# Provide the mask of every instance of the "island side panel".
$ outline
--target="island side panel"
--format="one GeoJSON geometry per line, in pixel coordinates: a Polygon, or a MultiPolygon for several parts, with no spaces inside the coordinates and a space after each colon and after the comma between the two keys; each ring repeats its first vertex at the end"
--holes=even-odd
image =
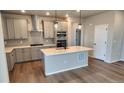
{"type": "Polygon", "coordinates": [[[45,56],[44,54],[44,71],[46,76],[57,73],[69,70],[78,68],[88,66],[88,52],[86,51],[82,52],[72,53],[68,53],[56,55],[45,56]]]}

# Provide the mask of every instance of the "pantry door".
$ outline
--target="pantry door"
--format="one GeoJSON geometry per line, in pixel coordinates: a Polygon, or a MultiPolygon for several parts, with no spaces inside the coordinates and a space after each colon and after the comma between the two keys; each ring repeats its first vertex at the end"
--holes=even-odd
{"type": "Polygon", "coordinates": [[[106,58],[106,54],[107,50],[106,52],[107,48],[107,37],[108,29],[108,25],[107,24],[103,24],[101,25],[96,25],[95,28],[95,32],[94,45],[93,44],[94,48],[94,57],[101,60],[105,60],[106,58]]]}

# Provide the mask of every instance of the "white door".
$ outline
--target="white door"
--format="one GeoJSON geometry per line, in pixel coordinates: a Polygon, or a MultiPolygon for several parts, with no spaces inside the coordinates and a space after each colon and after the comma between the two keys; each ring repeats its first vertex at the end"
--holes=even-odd
{"type": "Polygon", "coordinates": [[[104,25],[96,25],[95,28],[95,32],[94,45],[94,57],[98,59],[105,60],[106,56],[107,42],[107,34],[108,30],[106,29],[108,29],[108,25],[106,24],[102,24],[104,25]]]}

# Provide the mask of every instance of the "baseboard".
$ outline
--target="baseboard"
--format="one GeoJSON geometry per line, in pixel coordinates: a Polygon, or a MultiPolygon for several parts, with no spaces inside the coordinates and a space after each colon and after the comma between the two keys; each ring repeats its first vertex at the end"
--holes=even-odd
{"type": "Polygon", "coordinates": [[[106,60],[103,62],[110,63],[114,63],[119,61],[121,60],[114,60],[110,61],[106,60]]]}
{"type": "MultiPolygon", "coordinates": [[[[120,61],[124,61],[124,59],[120,59],[118,60],[114,60],[112,61],[106,60],[100,60],[106,62],[107,63],[114,63],[120,61]]],[[[97,60],[99,60],[101,59],[98,59],[93,56],[88,56],[97,60]]]]}
{"type": "Polygon", "coordinates": [[[124,61],[124,59],[120,59],[120,61],[124,61]]]}
{"type": "Polygon", "coordinates": [[[86,64],[86,65],[74,67],[75,68],[70,68],[61,70],[54,72],[49,73],[45,73],[45,76],[47,76],[59,73],[71,70],[79,68],[88,66],[88,64],[86,64]]]}

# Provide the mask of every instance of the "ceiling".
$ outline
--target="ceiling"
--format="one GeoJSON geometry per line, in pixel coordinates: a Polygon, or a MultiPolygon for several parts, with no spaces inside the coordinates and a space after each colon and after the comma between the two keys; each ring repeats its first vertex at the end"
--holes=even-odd
{"type": "MultiPolygon", "coordinates": [[[[35,15],[46,16],[46,12],[49,12],[51,14],[48,16],[53,17],[55,16],[55,10],[24,10],[27,12],[23,13],[19,10],[4,10],[3,12],[7,13],[22,14],[31,15],[35,15]]],[[[75,17],[78,18],[80,13],[75,10],[56,10],[57,12],[57,17],[65,18],[65,15],[68,14],[70,18],[71,17],[75,17]]],[[[103,12],[108,11],[106,10],[81,10],[81,15],[82,17],[86,17],[96,15],[103,12]]]]}

